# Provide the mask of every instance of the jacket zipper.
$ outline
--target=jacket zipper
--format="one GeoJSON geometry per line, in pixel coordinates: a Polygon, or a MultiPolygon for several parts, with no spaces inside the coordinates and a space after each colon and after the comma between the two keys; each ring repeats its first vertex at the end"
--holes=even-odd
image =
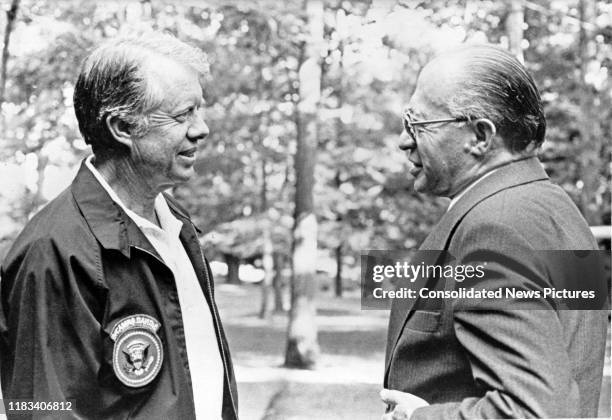
{"type": "MultiPolygon", "coordinates": [[[[234,413],[235,418],[237,418],[237,412],[231,386],[228,366],[226,360],[224,348],[220,332],[220,325],[212,291],[210,284],[210,279],[208,275],[208,270],[206,266],[206,261],[200,248],[201,259],[204,264],[204,273],[206,281],[206,285],[210,296],[211,306],[217,339],[221,345],[221,349],[220,353],[225,373],[225,378],[227,379],[228,389],[230,395],[230,399],[234,413]]],[[[149,251],[140,247],[132,245],[134,248],[151,256],[165,266],[172,272],[172,270],[158,257],[149,251]]]]}
{"type": "Polygon", "coordinates": [[[229,368],[226,361],[225,352],[223,349],[223,344],[221,340],[221,336],[220,332],[221,330],[220,325],[219,318],[214,301],[214,297],[212,291],[210,283],[210,279],[208,275],[208,270],[207,266],[206,261],[202,252],[200,248],[201,259],[204,264],[204,276],[205,274],[207,288],[211,299],[211,307],[213,314],[213,318],[215,322],[215,326],[218,336],[217,338],[222,345],[221,355],[226,375],[228,386],[228,390],[230,395],[230,399],[234,413],[234,417],[237,418],[237,411],[231,387],[229,372],[229,368]]]}

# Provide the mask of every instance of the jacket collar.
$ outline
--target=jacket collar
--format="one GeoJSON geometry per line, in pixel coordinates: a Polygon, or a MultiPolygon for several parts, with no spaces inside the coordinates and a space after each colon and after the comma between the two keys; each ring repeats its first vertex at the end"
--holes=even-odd
{"type": "Polygon", "coordinates": [[[478,183],[456,202],[454,206],[446,213],[421,245],[420,250],[446,250],[448,242],[460,220],[476,205],[487,198],[501,191],[515,186],[549,178],[537,157],[531,157],[509,163],[496,169],[490,176],[478,183]]]}
{"type": "MultiPolygon", "coordinates": [[[[71,191],[79,209],[94,235],[103,248],[117,250],[129,259],[131,247],[143,249],[162,260],[158,253],[138,227],[119,205],[114,201],[88,168],[83,161],[71,186],[71,191]]],[[[190,221],[189,216],[164,194],[172,213],[180,219],[184,224],[190,221]]]]}

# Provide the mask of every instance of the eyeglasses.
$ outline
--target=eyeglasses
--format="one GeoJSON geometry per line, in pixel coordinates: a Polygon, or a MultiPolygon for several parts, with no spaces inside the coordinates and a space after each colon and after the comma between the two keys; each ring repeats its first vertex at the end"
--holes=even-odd
{"type": "Polygon", "coordinates": [[[411,137],[416,143],[417,139],[417,131],[414,126],[422,126],[426,125],[442,123],[459,122],[464,122],[468,120],[466,117],[460,117],[440,119],[430,120],[425,120],[417,121],[413,119],[409,112],[405,112],[403,116],[403,125],[405,130],[411,137]]]}

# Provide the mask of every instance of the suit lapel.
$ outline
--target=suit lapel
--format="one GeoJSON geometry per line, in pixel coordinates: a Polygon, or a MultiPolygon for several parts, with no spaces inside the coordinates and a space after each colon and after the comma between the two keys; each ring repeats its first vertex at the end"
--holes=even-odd
{"type": "MultiPolygon", "coordinates": [[[[413,264],[425,261],[425,264],[439,264],[444,251],[448,251],[450,240],[463,217],[476,205],[487,198],[505,189],[531,182],[549,179],[538,159],[533,157],[509,163],[498,168],[486,178],[476,184],[461,197],[450,210],[446,212],[421,245],[413,264]],[[438,251],[436,259],[436,253],[426,251],[438,251]]],[[[390,318],[387,347],[385,375],[385,382],[387,377],[394,350],[406,324],[413,313],[419,298],[410,300],[399,299],[399,302],[393,301],[390,318]]],[[[416,290],[424,286],[428,279],[419,279],[411,286],[416,290]]]]}

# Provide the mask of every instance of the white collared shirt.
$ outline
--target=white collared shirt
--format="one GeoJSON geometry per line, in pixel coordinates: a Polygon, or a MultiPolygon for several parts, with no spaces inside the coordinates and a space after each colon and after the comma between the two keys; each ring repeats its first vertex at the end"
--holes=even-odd
{"type": "Polygon", "coordinates": [[[172,214],[164,197],[160,193],[155,199],[154,208],[161,228],[128,209],[92,163],[93,156],[86,158],[86,166],[110,196],[136,224],[174,274],[182,315],[193,393],[196,416],[199,419],[220,419],[222,411],[224,370],[218,343],[216,336],[210,307],[204,296],[193,267],[179,236],[183,224],[172,214]]]}
{"type": "Polygon", "coordinates": [[[461,192],[451,199],[450,203],[447,209],[447,213],[454,206],[461,197],[465,195],[465,193],[471,189],[477,184],[487,177],[493,173],[497,171],[497,169],[495,169],[489,172],[488,172],[473,182],[461,192]]]}

